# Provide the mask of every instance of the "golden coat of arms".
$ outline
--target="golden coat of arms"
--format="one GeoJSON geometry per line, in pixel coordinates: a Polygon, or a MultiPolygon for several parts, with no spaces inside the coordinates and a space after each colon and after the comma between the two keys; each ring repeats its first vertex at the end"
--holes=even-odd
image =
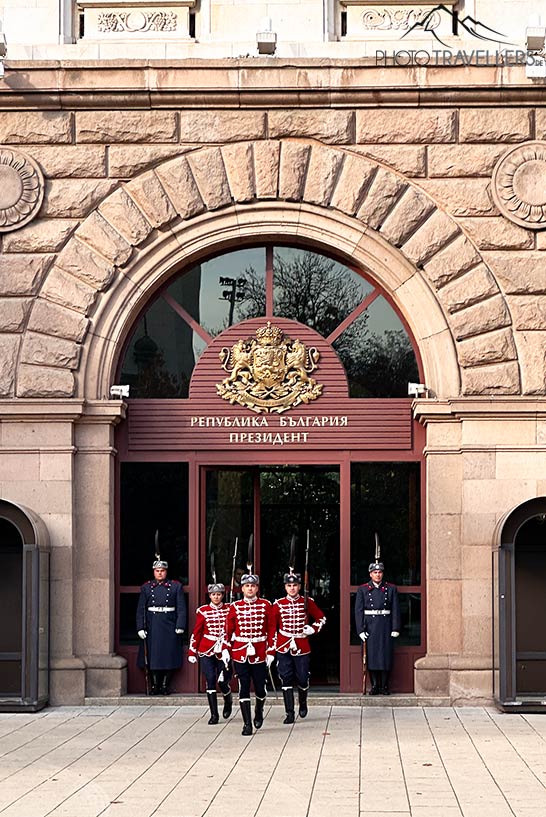
{"type": "Polygon", "coordinates": [[[309,376],[317,367],[321,353],[314,347],[307,348],[301,341],[288,339],[279,328],[268,321],[266,325],[257,330],[254,337],[238,341],[230,348],[224,347],[220,352],[222,367],[230,375],[217,385],[217,393],[232,404],[238,403],[258,413],[281,413],[301,403],[307,403],[319,397],[322,392],[322,386],[309,376]]]}

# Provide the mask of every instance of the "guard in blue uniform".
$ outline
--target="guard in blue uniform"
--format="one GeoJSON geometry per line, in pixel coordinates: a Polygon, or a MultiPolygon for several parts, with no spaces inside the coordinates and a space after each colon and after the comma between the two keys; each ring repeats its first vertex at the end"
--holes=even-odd
{"type": "MultiPolygon", "coordinates": [[[[169,684],[173,671],[182,665],[182,635],[186,627],[187,616],[185,600],[181,583],[167,578],[168,563],[158,558],[153,564],[154,579],[145,583],[141,588],[136,617],[138,636],[147,644],[147,667],[151,675],[151,694],[169,695],[169,684]]],[[[146,666],[144,642],[140,646],[137,664],[142,668],[146,666]]]]}
{"type": "Polygon", "coordinates": [[[367,664],[371,680],[371,695],[389,695],[388,680],[393,658],[393,640],[399,636],[401,621],[398,593],[396,586],[383,581],[384,567],[383,562],[374,562],[369,565],[370,580],[358,588],[356,597],[355,610],[356,629],[360,637],[367,644],[367,664]]]}

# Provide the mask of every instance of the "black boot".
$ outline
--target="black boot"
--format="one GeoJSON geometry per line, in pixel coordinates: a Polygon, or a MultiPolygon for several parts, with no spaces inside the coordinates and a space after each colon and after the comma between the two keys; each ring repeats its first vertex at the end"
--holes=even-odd
{"type": "Polygon", "coordinates": [[[162,677],[160,693],[165,696],[169,695],[169,685],[172,674],[172,672],[168,671],[164,671],[162,677]]]}
{"type": "Polygon", "coordinates": [[[376,695],[380,694],[380,684],[379,673],[376,671],[370,671],[370,675],[371,685],[370,695],[376,695]]]}
{"type": "Polygon", "coordinates": [[[254,723],[255,729],[260,729],[263,724],[263,711],[266,698],[261,699],[256,696],[255,706],[254,723]]]}
{"type": "Polygon", "coordinates": [[[243,719],[244,726],[241,734],[244,736],[248,736],[252,735],[251,707],[250,700],[240,701],[240,707],[243,719]]]}
{"type": "Polygon", "coordinates": [[[208,725],[213,725],[218,724],[219,720],[219,716],[217,699],[217,695],[216,691],[211,691],[207,690],[208,703],[210,709],[211,715],[208,721],[208,725]]]}
{"type": "Polygon", "coordinates": [[[303,689],[298,686],[298,694],[299,710],[298,715],[299,713],[300,718],[305,718],[308,713],[308,708],[307,701],[308,689],[303,689]]]}
{"type": "Polygon", "coordinates": [[[283,721],[284,724],[293,724],[295,721],[295,719],[294,691],[292,687],[288,688],[283,688],[282,691],[286,715],[283,721]]]}
{"type": "Polygon", "coordinates": [[[390,694],[388,686],[389,671],[381,671],[381,687],[380,694],[384,695],[388,695],[390,694]]]}
{"type": "Polygon", "coordinates": [[[159,694],[160,685],[159,678],[159,674],[154,671],[150,673],[151,679],[151,688],[150,693],[154,696],[159,694]]]}
{"type": "Polygon", "coordinates": [[[232,712],[233,703],[233,699],[231,691],[224,694],[224,703],[223,707],[222,716],[225,720],[231,716],[232,712]]]}

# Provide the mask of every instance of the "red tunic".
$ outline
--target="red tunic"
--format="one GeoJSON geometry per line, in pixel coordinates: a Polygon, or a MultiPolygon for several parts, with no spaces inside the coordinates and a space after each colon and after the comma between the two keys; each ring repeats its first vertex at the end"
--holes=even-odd
{"type": "Polygon", "coordinates": [[[196,623],[190,640],[189,655],[204,657],[216,654],[220,656],[223,649],[228,649],[228,644],[226,638],[226,622],[230,605],[223,603],[216,605],[212,603],[199,607],[196,612],[196,623]]]}
{"type": "Polygon", "coordinates": [[[326,621],[325,616],[312,598],[308,598],[307,614],[305,610],[305,602],[303,597],[298,595],[295,599],[287,596],[275,601],[273,607],[274,611],[276,634],[276,651],[280,653],[286,653],[290,651],[292,655],[302,655],[311,652],[308,638],[303,632],[304,625],[308,623],[308,615],[313,619],[312,626],[316,633],[320,632],[326,621]]]}
{"type": "Polygon", "coordinates": [[[243,599],[233,602],[230,607],[227,619],[226,634],[230,647],[232,659],[239,662],[247,661],[252,664],[265,662],[266,654],[274,655],[274,643],[275,627],[272,612],[272,604],[264,598],[258,597],[252,600],[243,599]]]}

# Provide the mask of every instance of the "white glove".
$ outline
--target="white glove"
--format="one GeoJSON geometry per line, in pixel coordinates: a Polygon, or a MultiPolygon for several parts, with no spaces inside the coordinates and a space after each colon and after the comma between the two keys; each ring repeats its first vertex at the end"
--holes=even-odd
{"type": "Polygon", "coordinates": [[[266,657],[266,664],[268,668],[271,667],[272,664],[274,660],[274,656],[269,654],[266,657]]]}
{"type": "Polygon", "coordinates": [[[227,668],[229,664],[230,660],[231,657],[229,652],[227,649],[223,649],[221,655],[222,660],[227,668]]]}
{"type": "Polygon", "coordinates": [[[305,624],[303,628],[303,632],[305,636],[310,636],[316,633],[314,629],[311,625],[307,624],[305,624]]]}
{"type": "Polygon", "coordinates": [[[197,663],[197,657],[193,655],[189,655],[187,659],[189,663],[193,664],[197,663]]]}
{"type": "Polygon", "coordinates": [[[396,638],[399,636],[399,632],[397,631],[392,631],[391,633],[391,637],[396,638]]]}
{"type": "Polygon", "coordinates": [[[139,639],[140,637],[143,641],[146,638],[147,634],[148,633],[144,630],[139,630],[138,633],[139,639]]]}
{"type": "Polygon", "coordinates": [[[182,629],[175,629],[175,633],[180,635],[184,633],[184,630],[182,629]]]}
{"type": "Polygon", "coordinates": [[[369,634],[370,633],[365,632],[361,632],[359,635],[360,639],[364,642],[368,638],[369,634]]]}

